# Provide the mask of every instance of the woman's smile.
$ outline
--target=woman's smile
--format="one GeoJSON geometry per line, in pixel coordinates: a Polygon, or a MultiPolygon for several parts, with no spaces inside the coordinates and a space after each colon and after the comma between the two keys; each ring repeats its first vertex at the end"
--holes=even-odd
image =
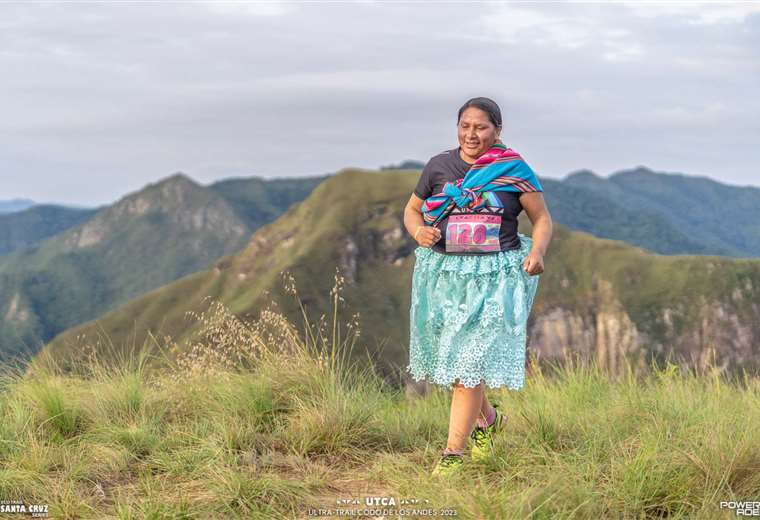
{"type": "Polygon", "coordinates": [[[457,125],[458,129],[458,138],[460,146],[460,155],[462,159],[471,164],[477,160],[499,137],[499,128],[490,118],[489,114],[485,111],[476,107],[468,107],[459,116],[457,125]]]}

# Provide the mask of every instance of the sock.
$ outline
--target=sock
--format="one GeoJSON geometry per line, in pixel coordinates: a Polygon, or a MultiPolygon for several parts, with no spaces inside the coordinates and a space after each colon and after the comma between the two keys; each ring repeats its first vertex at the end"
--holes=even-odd
{"type": "Polygon", "coordinates": [[[464,450],[463,449],[457,450],[452,450],[447,447],[443,451],[443,455],[452,454],[463,455],[464,450]]]}
{"type": "Polygon", "coordinates": [[[485,420],[484,420],[480,414],[477,419],[478,426],[479,426],[483,429],[485,429],[494,422],[496,414],[496,409],[492,406],[491,412],[485,420]]]}

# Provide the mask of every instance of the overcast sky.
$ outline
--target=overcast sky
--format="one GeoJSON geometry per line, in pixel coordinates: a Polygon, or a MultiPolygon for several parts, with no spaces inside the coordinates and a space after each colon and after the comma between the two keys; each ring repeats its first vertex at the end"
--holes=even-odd
{"type": "Polygon", "coordinates": [[[424,160],[456,145],[456,112],[469,97],[488,96],[500,103],[504,118],[503,141],[521,154],[540,176],[559,178],[584,167],[603,175],[642,165],[658,171],[703,175],[731,184],[760,186],[760,6],[755,4],[529,3],[374,2],[213,3],[209,2],[0,4],[0,199],[20,197],[92,206],[110,202],[180,170],[203,184],[225,177],[258,175],[268,177],[323,174],[351,166],[373,168],[407,159],[424,160]]]}

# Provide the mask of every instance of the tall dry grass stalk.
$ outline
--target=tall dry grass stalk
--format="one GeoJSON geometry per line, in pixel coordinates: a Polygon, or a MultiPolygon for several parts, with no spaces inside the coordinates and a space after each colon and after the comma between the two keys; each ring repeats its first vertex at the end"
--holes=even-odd
{"type": "Polygon", "coordinates": [[[344,374],[351,369],[349,360],[361,333],[358,311],[353,314],[343,330],[340,323],[341,305],[345,300],[341,294],[344,286],[344,278],[337,269],[331,291],[332,313],[329,332],[325,314],[321,314],[316,324],[311,320],[298,293],[295,279],[291,272],[281,271],[285,292],[293,296],[297,302],[303,322],[303,329],[299,330],[286,315],[274,309],[278,304],[271,299],[255,320],[243,318],[234,314],[219,300],[211,300],[207,310],[200,312],[189,311],[185,314],[201,324],[197,332],[183,345],[166,336],[159,348],[170,367],[169,375],[172,381],[177,382],[189,376],[210,376],[226,378],[233,372],[251,370],[263,363],[273,366],[303,363],[312,363],[324,370],[328,370],[336,374],[344,374]]]}

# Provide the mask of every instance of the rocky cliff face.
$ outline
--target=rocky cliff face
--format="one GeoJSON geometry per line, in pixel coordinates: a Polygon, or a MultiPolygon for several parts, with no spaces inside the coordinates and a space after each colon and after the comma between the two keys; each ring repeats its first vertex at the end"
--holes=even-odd
{"type": "Polygon", "coordinates": [[[662,362],[670,355],[672,361],[702,371],[713,365],[721,370],[746,368],[755,369],[759,366],[760,326],[760,307],[757,302],[748,302],[748,307],[755,320],[746,320],[724,301],[714,300],[698,300],[673,307],[665,306],[657,309],[655,321],[647,326],[635,323],[615,295],[610,282],[600,281],[597,289],[599,300],[590,306],[563,307],[541,302],[552,299],[550,295],[537,296],[537,304],[530,321],[528,348],[540,358],[554,361],[564,359],[572,353],[577,353],[588,359],[593,358],[610,373],[618,374],[625,369],[624,360],[628,359],[635,368],[644,370],[652,357],[662,362]],[[684,321],[687,307],[699,317],[691,326],[676,327],[676,321],[684,321]]]}

